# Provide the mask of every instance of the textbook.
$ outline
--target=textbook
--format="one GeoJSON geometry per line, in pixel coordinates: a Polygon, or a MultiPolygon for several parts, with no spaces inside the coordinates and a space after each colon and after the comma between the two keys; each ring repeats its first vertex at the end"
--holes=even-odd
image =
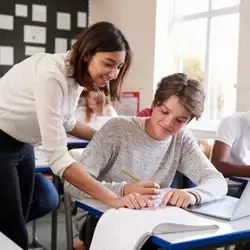
{"type": "Polygon", "coordinates": [[[121,249],[125,250],[140,249],[142,246],[150,236],[155,234],[157,235],[191,231],[208,230],[208,229],[217,230],[219,226],[209,219],[201,217],[177,207],[168,206],[164,208],[149,209],[133,210],[124,208],[107,210],[101,217],[96,227],[90,249],[93,250],[99,250],[121,249]]]}

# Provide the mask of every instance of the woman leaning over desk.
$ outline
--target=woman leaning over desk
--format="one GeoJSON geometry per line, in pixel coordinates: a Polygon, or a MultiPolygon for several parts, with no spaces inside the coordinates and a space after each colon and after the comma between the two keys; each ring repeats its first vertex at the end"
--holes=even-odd
{"type": "Polygon", "coordinates": [[[1,203],[0,210],[0,230],[24,249],[28,249],[28,237],[26,227],[26,222],[33,193],[34,176],[35,168],[34,153],[32,144],[42,142],[50,165],[53,172],[88,194],[114,207],[121,207],[126,206],[131,208],[149,206],[149,200],[137,194],[124,197],[119,197],[96,181],[76,163],[67,150],[67,133],[74,136],[85,139],[91,139],[95,131],[75,121],[75,108],[80,94],[83,89],[100,89],[113,100],[119,99],[120,88],[131,62],[131,51],[128,43],[120,30],[110,23],[100,22],[89,27],[79,38],[68,53],[54,54],[37,54],[13,66],[0,81],[0,199],[1,203]]]}

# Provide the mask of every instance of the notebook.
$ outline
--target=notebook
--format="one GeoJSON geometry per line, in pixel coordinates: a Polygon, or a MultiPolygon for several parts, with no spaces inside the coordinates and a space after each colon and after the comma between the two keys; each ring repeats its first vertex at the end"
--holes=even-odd
{"type": "Polygon", "coordinates": [[[204,219],[197,215],[186,211],[180,208],[169,206],[165,208],[157,208],[154,210],[150,209],[132,210],[124,208],[116,209],[110,209],[105,212],[100,219],[95,230],[90,249],[91,250],[130,249],[128,250],[136,249],[140,249],[149,237],[154,234],[162,234],[191,231],[209,230],[216,230],[220,227],[209,219],[204,219]]]}
{"type": "Polygon", "coordinates": [[[249,180],[244,180],[246,181],[246,185],[240,199],[233,197],[229,196],[225,196],[225,197],[219,200],[207,203],[202,204],[197,206],[194,206],[187,208],[187,210],[193,212],[211,216],[226,220],[234,220],[245,217],[250,215],[249,203],[250,191],[250,184],[249,180]]]}

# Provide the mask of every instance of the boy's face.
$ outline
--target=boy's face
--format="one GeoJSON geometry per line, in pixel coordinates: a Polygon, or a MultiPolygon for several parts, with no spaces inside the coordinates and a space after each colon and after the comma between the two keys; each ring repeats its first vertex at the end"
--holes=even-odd
{"type": "Polygon", "coordinates": [[[175,134],[179,132],[180,130],[186,126],[186,125],[190,120],[191,116],[190,112],[188,112],[182,103],[181,99],[177,96],[173,95],[161,105],[159,106],[154,106],[152,111],[152,115],[150,119],[150,127],[149,132],[152,133],[152,137],[157,139],[159,140],[163,140],[170,136],[175,134]]]}

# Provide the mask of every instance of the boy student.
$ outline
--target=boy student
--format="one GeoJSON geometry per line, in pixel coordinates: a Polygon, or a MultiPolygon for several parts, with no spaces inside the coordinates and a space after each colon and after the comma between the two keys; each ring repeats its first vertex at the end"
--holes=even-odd
{"type": "MultiPolygon", "coordinates": [[[[152,106],[152,115],[149,117],[138,117],[114,118],[106,123],[94,137],[81,156],[82,167],[90,173],[95,178],[100,181],[114,192],[121,196],[133,193],[137,193],[152,196],[156,195],[160,192],[159,188],[169,188],[177,170],[189,177],[198,186],[187,189],[175,189],[173,188],[166,192],[162,199],[161,206],[171,205],[184,208],[188,206],[221,198],[227,193],[227,186],[226,181],[202,152],[194,137],[185,127],[194,118],[199,119],[203,111],[205,95],[199,82],[190,78],[186,74],[178,73],[163,78],[158,85],[154,98],[152,106]],[[136,182],[124,173],[126,171],[141,180],[136,182]]],[[[79,199],[87,196],[82,192],[69,183],[65,183],[66,190],[73,196],[79,199]]],[[[134,204],[135,207],[139,207],[139,204],[134,204]]]]}

